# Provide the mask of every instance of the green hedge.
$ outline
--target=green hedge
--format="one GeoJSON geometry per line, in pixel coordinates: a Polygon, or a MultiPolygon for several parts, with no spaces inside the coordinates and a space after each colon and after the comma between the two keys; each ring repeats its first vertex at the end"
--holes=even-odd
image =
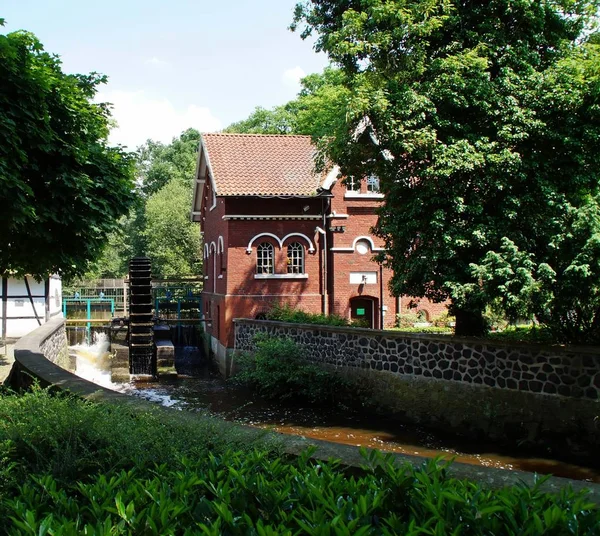
{"type": "Polygon", "coordinates": [[[110,471],[87,482],[61,485],[49,475],[35,475],[19,486],[15,497],[2,499],[1,507],[5,521],[4,528],[10,535],[157,535],[182,534],[275,536],[280,535],[504,535],[598,535],[600,512],[582,496],[567,492],[555,498],[541,492],[539,488],[513,487],[498,491],[486,490],[475,484],[448,477],[445,469],[432,462],[419,469],[394,466],[390,457],[372,454],[363,473],[352,477],[337,462],[315,463],[307,453],[292,462],[257,451],[243,453],[229,451],[195,460],[182,460],[183,469],[173,470],[165,463],[150,470],[110,471]]]}
{"type": "MultiPolygon", "coordinates": [[[[295,309],[285,304],[283,305],[275,305],[267,312],[266,316],[268,320],[285,322],[336,326],[348,326],[352,323],[345,318],[338,315],[329,315],[308,313],[301,310],[295,309]]],[[[359,322],[351,325],[362,325],[359,322]]]]}
{"type": "Polygon", "coordinates": [[[364,454],[365,465],[362,470],[346,469],[337,462],[317,462],[306,452],[298,458],[281,457],[278,453],[225,442],[212,428],[175,425],[151,413],[131,414],[125,409],[104,407],[39,391],[21,396],[0,395],[0,534],[41,536],[186,535],[411,535],[598,535],[600,511],[582,495],[567,490],[555,497],[542,492],[538,483],[534,488],[518,486],[492,491],[472,482],[450,478],[446,466],[433,461],[422,467],[395,466],[392,458],[375,452],[364,454]]]}

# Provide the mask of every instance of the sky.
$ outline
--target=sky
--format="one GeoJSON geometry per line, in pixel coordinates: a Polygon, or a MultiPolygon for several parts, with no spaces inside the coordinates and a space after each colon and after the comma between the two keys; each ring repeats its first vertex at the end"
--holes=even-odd
{"type": "Polygon", "coordinates": [[[298,34],[288,30],[297,0],[105,0],[101,2],[78,0],[5,0],[0,10],[0,17],[7,21],[1,33],[24,29],[35,34],[47,50],[61,56],[64,73],[101,72],[109,77],[108,84],[100,87],[96,100],[113,103],[113,116],[118,125],[111,133],[109,141],[134,149],[149,139],[166,143],[190,126],[204,132],[214,132],[247,117],[256,106],[270,108],[293,99],[300,87],[299,80],[303,75],[321,71],[328,63],[325,55],[315,53],[312,40],[303,41],[298,34]]]}

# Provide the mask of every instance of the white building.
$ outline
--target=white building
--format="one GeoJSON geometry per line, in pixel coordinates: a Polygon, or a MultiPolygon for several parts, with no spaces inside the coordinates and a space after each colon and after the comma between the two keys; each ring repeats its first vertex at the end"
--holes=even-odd
{"type": "Polygon", "coordinates": [[[58,315],[62,316],[62,284],[59,275],[54,275],[45,280],[37,281],[31,276],[19,279],[11,277],[0,277],[0,338],[19,338],[34,330],[51,318],[58,315]]]}

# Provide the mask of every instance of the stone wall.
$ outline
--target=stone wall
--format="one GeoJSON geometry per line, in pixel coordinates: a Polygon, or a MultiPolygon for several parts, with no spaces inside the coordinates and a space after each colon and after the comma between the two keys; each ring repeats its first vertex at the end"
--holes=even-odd
{"type": "Polygon", "coordinates": [[[288,337],[302,345],[309,360],[339,367],[349,367],[382,371],[397,375],[405,375],[479,385],[522,392],[541,393],[594,400],[600,399],[600,350],[591,348],[574,350],[533,345],[502,346],[474,340],[424,335],[408,335],[390,331],[376,331],[353,328],[315,326],[251,320],[236,320],[235,350],[254,350],[253,337],[258,333],[288,337]]]}
{"type": "Polygon", "coordinates": [[[600,357],[592,350],[569,351],[559,348],[528,346],[508,347],[486,344],[481,341],[438,336],[434,337],[350,328],[325,327],[252,320],[236,320],[236,349],[251,352],[255,349],[253,338],[258,333],[289,337],[302,346],[307,359],[333,369],[356,384],[361,399],[370,401],[370,407],[399,421],[415,423],[451,433],[469,437],[476,441],[485,440],[522,450],[530,449],[533,454],[542,451],[563,459],[597,465],[597,449],[600,442],[600,402],[598,395],[600,376],[600,357]]]}
{"type": "Polygon", "coordinates": [[[45,340],[40,345],[40,350],[46,359],[64,368],[68,368],[69,362],[69,357],[67,344],[66,333],[63,320],[57,322],[56,329],[51,332],[45,340]]]}

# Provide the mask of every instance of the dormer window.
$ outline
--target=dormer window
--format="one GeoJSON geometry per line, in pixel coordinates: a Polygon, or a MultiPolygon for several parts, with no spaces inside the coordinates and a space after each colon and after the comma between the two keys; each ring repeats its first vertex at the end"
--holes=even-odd
{"type": "Polygon", "coordinates": [[[367,178],[367,189],[368,193],[380,193],[380,182],[379,178],[375,175],[369,175],[367,178]]]}

